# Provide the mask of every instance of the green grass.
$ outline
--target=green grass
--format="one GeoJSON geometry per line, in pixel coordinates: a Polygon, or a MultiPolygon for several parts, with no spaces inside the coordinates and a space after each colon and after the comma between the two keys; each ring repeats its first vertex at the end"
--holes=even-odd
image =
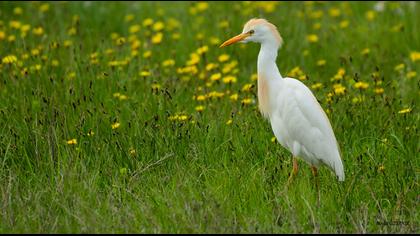
{"type": "Polygon", "coordinates": [[[419,86],[420,60],[409,57],[420,51],[420,6],[406,3],[387,3],[383,12],[376,12],[371,22],[366,16],[376,3],[293,3],[278,3],[271,12],[267,3],[209,3],[208,8],[192,15],[198,4],[192,2],[90,3],[49,3],[47,12],[44,2],[18,3],[1,2],[0,7],[0,103],[0,233],[252,233],[309,233],[313,232],[352,233],[418,233],[420,224],[419,207],[419,86]],[[256,61],[259,48],[257,44],[235,45],[219,50],[219,43],[242,31],[243,24],[252,17],[263,17],[277,25],[285,42],[279,53],[277,64],[284,77],[297,65],[309,78],[304,83],[310,87],[319,82],[323,87],[312,90],[329,116],[343,155],[346,181],[341,184],[327,168],[320,168],[320,206],[316,205],[316,190],[309,166],[301,160],[299,175],[287,190],[285,185],[292,167],[291,154],[277,143],[270,141],[273,136],[269,122],[263,119],[257,108],[256,83],[249,78],[256,72],[256,61]],[[226,63],[218,62],[218,57],[225,53],[238,62],[236,74],[237,82],[229,85],[218,81],[207,87],[211,75],[220,71],[226,63]],[[198,73],[178,74],[177,69],[185,66],[191,54],[205,44],[209,48],[196,65],[198,73]],[[151,28],[141,25],[146,18],[164,22],[163,39],[159,44],[151,44],[151,37],[156,34],[151,28]],[[194,97],[213,91],[224,92],[224,97],[197,101],[194,97]],[[137,56],[131,57],[130,35],[135,35],[140,42],[137,56]],[[345,94],[335,94],[333,85],[339,83],[346,88],[345,94]],[[343,79],[332,81],[340,67],[346,71],[343,79]],[[205,70],[207,63],[218,63],[220,67],[210,72],[205,70]],[[358,81],[369,83],[368,89],[358,89],[353,85],[358,81]],[[306,40],[309,34],[317,34],[319,41],[312,44],[306,40]],[[21,31],[24,24],[31,25],[26,37],[21,38],[21,31]],[[109,61],[122,61],[127,58],[127,65],[109,66],[109,61]],[[125,43],[117,45],[112,33],[124,37],[125,43]],[[176,64],[165,68],[161,62],[172,58],[176,64]],[[170,28],[169,18],[177,19],[180,27],[170,28]],[[170,120],[176,114],[186,114],[187,120],[170,120]],[[130,25],[141,24],[139,32],[130,33],[130,25]],[[241,90],[248,82],[255,85],[248,93],[241,90]],[[35,27],[42,27],[43,32],[40,36],[32,33],[35,27]],[[5,58],[13,54],[18,61],[7,63],[5,58]],[[240,103],[245,97],[254,99],[249,105],[240,103]],[[228,98],[235,92],[239,95],[237,102],[228,98]],[[18,29],[12,27],[10,21],[20,21],[18,29]],[[96,52],[98,63],[93,64],[91,54],[96,52]],[[329,14],[336,8],[340,13],[336,18],[329,14]],[[115,92],[127,96],[125,100],[117,99],[115,92]],[[143,59],[143,52],[152,51],[151,57],[143,59]],[[201,104],[206,108],[201,113],[194,109],[201,104]],[[150,76],[139,76],[140,71],[150,71],[150,76]],[[130,13],[135,17],[131,22],[124,20],[130,13]],[[77,145],[66,144],[70,139],[77,139],[77,145]],[[76,34],[68,35],[70,27],[76,28],[76,34]],[[219,26],[224,20],[230,25],[225,28],[219,26]],[[348,27],[340,28],[342,22],[348,20],[348,27]],[[318,66],[317,61],[326,60],[325,66],[318,66]],[[22,13],[16,15],[16,7],[21,7],[22,13]],[[59,66],[52,66],[52,60],[58,60],[59,66]],[[117,129],[110,128],[117,122],[121,124],[117,129]],[[399,64],[405,64],[401,70],[394,69],[399,64]],[[32,50],[40,46],[39,55],[32,50]],[[411,112],[398,113],[409,107],[411,112]],[[106,54],[107,49],[114,49],[112,54],[106,54]],[[368,47],[369,54],[360,53],[368,47]],[[171,37],[179,33],[178,41],[171,37]],[[67,39],[73,44],[64,46],[67,39]],[[212,36],[220,40],[212,43],[212,36]],[[374,91],[382,87],[383,93],[374,91]]]}

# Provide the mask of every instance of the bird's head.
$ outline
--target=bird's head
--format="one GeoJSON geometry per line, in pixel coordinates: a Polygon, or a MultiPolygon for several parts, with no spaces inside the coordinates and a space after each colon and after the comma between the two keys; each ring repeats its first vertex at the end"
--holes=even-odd
{"type": "Polygon", "coordinates": [[[275,25],[271,24],[271,23],[264,19],[259,19],[255,18],[248,21],[244,26],[242,33],[224,42],[220,47],[224,47],[232,44],[238,42],[246,43],[252,41],[250,42],[262,43],[260,44],[268,43],[273,44],[280,47],[283,41],[275,25]]]}

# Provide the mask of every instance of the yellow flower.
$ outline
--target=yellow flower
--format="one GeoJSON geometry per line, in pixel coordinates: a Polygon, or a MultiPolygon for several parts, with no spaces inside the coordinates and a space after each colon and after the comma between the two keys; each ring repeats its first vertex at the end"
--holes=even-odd
{"type": "Polygon", "coordinates": [[[49,10],[49,4],[47,3],[45,3],[41,5],[39,9],[41,12],[45,12],[49,10]]]}
{"type": "Polygon", "coordinates": [[[68,78],[71,79],[75,78],[76,77],[76,73],[75,72],[71,72],[68,74],[68,78]]]}
{"type": "Polygon", "coordinates": [[[142,22],[143,26],[147,27],[153,24],[154,20],[153,22],[153,19],[149,18],[147,18],[142,22]]]}
{"type": "Polygon", "coordinates": [[[87,136],[93,136],[95,134],[90,128],[87,134],[87,136]]]}
{"type": "Polygon", "coordinates": [[[197,112],[201,112],[206,108],[204,106],[200,105],[201,106],[196,106],[195,109],[197,112]]]}
{"type": "Polygon", "coordinates": [[[317,83],[312,85],[311,88],[315,90],[321,88],[322,88],[322,83],[318,83],[320,82],[317,83]]]}
{"type": "Polygon", "coordinates": [[[3,39],[7,36],[6,35],[4,31],[0,31],[0,40],[5,40],[3,39]]]}
{"type": "Polygon", "coordinates": [[[213,69],[217,68],[218,65],[213,63],[210,63],[206,65],[206,70],[209,71],[213,70],[213,69]]]}
{"type": "Polygon", "coordinates": [[[219,62],[224,62],[228,60],[229,60],[230,56],[226,54],[223,54],[219,56],[218,59],[219,62]]]}
{"type": "Polygon", "coordinates": [[[402,63],[400,64],[399,64],[396,66],[394,68],[395,71],[400,71],[404,69],[405,67],[406,66],[402,63]]]}
{"type": "Polygon", "coordinates": [[[415,51],[410,53],[410,58],[412,62],[414,62],[418,60],[420,60],[420,52],[415,51]]]}
{"type": "Polygon", "coordinates": [[[346,89],[345,88],[345,87],[340,84],[335,84],[333,85],[334,93],[338,95],[342,95],[344,94],[346,89]]]}
{"type": "Polygon", "coordinates": [[[160,32],[159,32],[153,36],[151,41],[152,41],[153,44],[158,44],[162,42],[163,34],[160,32]]]}
{"type": "Polygon", "coordinates": [[[411,71],[409,72],[408,72],[406,76],[408,80],[409,79],[416,77],[417,73],[416,71],[411,71]]]}
{"type": "Polygon", "coordinates": [[[234,95],[233,93],[230,97],[231,100],[233,101],[237,101],[239,96],[236,92],[234,95]]]}
{"type": "Polygon", "coordinates": [[[344,20],[339,23],[339,27],[345,29],[343,28],[347,28],[349,24],[349,21],[348,20],[344,20]]]}
{"type": "Polygon", "coordinates": [[[132,146],[129,150],[129,152],[130,156],[134,156],[136,153],[136,148],[135,150],[132,146]]]}
{"type": "Polygon", "coordinates": [[[135,25],[131,25],[129,28],[129,33],[133,34],[139,32],[140,30],[140,25],[136,24],[135,25]]]}
{"type": "Polygon", "coordinates": [[[379,87],[378,87],[374,89],[375,94],[379,94],[378,95],[383,93],[384,91],[384,89],[379,87]]]}
{"type": "Polygon", "coordinates": [[[149,76],[152,74],[148,71],[141,71],[139,74],[140,76],[145,77],[149,76]]]}
{"type": "Polygon", "coordinates": [[[118,46],[123,45],[126,41],[127,40],[123,37],[118,37],[120,38],[116,39],[116,43],[118,46]]]}
{"type": "Polygon", "coordinates": [[[151,86],[152,90],[157,91],[161,88],[161,85],[157,83],[153,83],[151,86]]]}
{"type": "Polygon", "coordinates": [[[309,34],[311,35],[307,35],[307,41],[311,43],[315,43],[319,41],[317,40],[319,40],[317,35],[315,34],[309,34]]]}
{"type": "Polygon", "coordinates": [[[75,27],[71,27],[68,31],[68,35],[70,36],[78,34],[77,33],[77,29],[75,27]]]}
{"type": "Polygon", "coordinates": [[[2,63],[5,64],[11,64],[17,62],[17,57],[14,55],[9,55],[7,56],[2,59],[2,63]]]}
{"type": "Polygon", "coordinates": [[[206,96],[202,95],[200,95],[195,98],[197,101],[204,101],[206,98],[206,96]]]}
{"type": "Polygon", "coordinates": [[[66,48],[71,46],[73,43],[71,40],[65,40],[63,44],[64,44],[64,48],[65,46],[66,48]]]}
{"type": "Polygon", "coordinates": [[[190,66],[194,65],[198,63],[199,63],[200,59],[200,56],[196,53],[191,53],[190,56],[190,60],[187,61],[187,65],[190,66]]]}
{"type": "Polygon", "coordinates": [[[321,10],[316,10],[318,11],[314,11],[310,12],[310,13],[309,17],[313,19],[321,18],[323,15],[323,11],[321,10]]]}
{"type": "Polygon", "coordinates": [[[366,12],[365,15],[366,19],[368,19],[370,21],[374,20],[374,19],[376,15],[376,13],[372,10],[370,10],[366,12]]]}
{"type": "Polygon", "coordinates": [[[119,98],[119,100],[125,100],[129,98],[125,95],[120,95],[119,98]]]}
{"type": "Polygon", "coordinates": [[[326,60],[322,59],[323,60],[318,60],[317,62],[317,66],[324,66],[326,64],[326,60]]]}
{"type": "Polygon", "coordinates": [[[227,84],[230,83],[236,83],[237,79],[236,77],[232,76],[227,76],[223,78],[223,82],[227,84]]]}
{"type": "Polygon", "coordinates": [[[296,77],[300,76],[304,74],[302,70],[301,70],[299,66],[297,66],[293,68],[287,75],[287,76],[292,77],[296,77]]]}
{"type": "Polygon", "coordinates": [[[20,15],[24,12],[23,11],[21,7],[16,7],[13,9],[13,13],[16,15],[20,15]]]}
{"type": "Polygon", "coordinates": [[[197,49],[197,53],[200,55],[208,51],[208,49],[209,49],[207,45],[205,45],[197,49]]]}
{"type": "Polygon", "coordinates": [[[252,80],[250,81],[257,81],[258,80],[258,76],[255,72],[254,74],[252,74],[250,79],[252,80]]]}
{"type": "Polygon", "coordinates": [[[160,21],[159,21],[155,23],[152,28],[154,31],[161,31],[164,27],[164,23],[160,21]]]}
{"type": "Polygon", "coordinates": [[[380,165],[378,168],[379,171],[382,172],[386,169],[385,168],[384,165],[380,165]]]}
{"type": "Polygon", "coordinates": [[[354,85],[355,88],[358,89],[365,89],[369,87],[369,84],[365,82],[359,81],[360,82],[356,82],[354,85]]]}
{"type": "Polygon", "coordinates": [[[40,54],[38,53],[40,53],[38,49],[32,49],[31,51],[31,55],[36,56],[40,54]]]}
{"type": "Polygon", "coordinates": [[[212,74],[210,77],[210,80],[215,81],[220,80],[221,76],[222,76],[221,73],[214,73],[216,74],[212,74]]]}
{"type": "Polygon", "coordinates": [[[340,16],[340,9],[336,8],[333,8],[329,9],[329,15],[333,17],[336,17],[340,16]]]}
{"type": "Polygon", "coordinates": [[[220,43],[220,39],[219,39],[215,37],[210,37],[210,44],[215,45],[219,45],[220,43]]]}
{"type": "Polygon", "coordinates": [[[366,49],[363,49],[361,53],[362,55],[366,55],[370,53],[370,49],[368,48],[364,48],[366,49]]]}
{"type": "Polygon", "coordinates": [[[33,33],[36,35],[41,35],[45,32],[44,31],[42,27],[38,27],[33,29],[33,33]]]}
{"type": "Polygon", "coordinates": [[[176,40],[180,39],[181,35],[178,33],[173,33],[171,37],[172,39],[176,40]]]}
{"type": "Polygon", "coordinates": [[[363,102],[365,100],[364,96],[356,96],[358,97],[354,97],[352,100],[352,102],[356,104],[359,103],[363,102]]]}
{"type": "Polygon", "coordinates": [[[120,127],[120,123],[119,122],[115,122],[115,123],[111,125],[112,130],[113,129],[116,129],[120,127]]]}
{"type": "Polygon", "coordinates": [[[277,143],[277,140],[275,136],[274,135],[271,139],[271,142],[275,143],[276,141],[277,143]]]}
{"type": "Polygon", "coordinates": [[[162,62],[162,66],[167,67],[176,65],[175,64],[175,60],[171,59],[168,59],[162,62]]]}
{"type": "Polygon", "coordinates": [[[59,61],[55,59],[54,58],[51,62],[51,65],[55,67],[59,66],[59,61]]]}
{"type": "Polygon", "coordinates": [[[19,29],[21,27],[21,23],[18,21],[10,21],[9,24],[10,27],[14,29],[19,29]]]}
{"type": "Polygon", "coordinates": [[[67,141],[67,144],[72,145],[78,144],[77,143],[77,139],[71,139],[67,141]]]}
{"type": "Polygon", "coordinates": [[[250,98],[246,98],[242,100],[241,103],[241,104],[246,105],[250,104],[251,102],[252,104],[252,99],[250,98]]]}
{"type": "Polygon", "coordinates": [[[248,92],[251,91],[252,87],[253,89],[253,84],[245,84],[242,88],[241,90],[244,92],[248,92]]]}
{"type": "Polygon", "coordinates": [[[22,32],[26,32],[30,30],[31,26],[28,24],[23,25],[20,29],[21,31],[22,32]]]}
{"type": "Polygon", "coordinates": [[[16,36],[14,35],[9,35],[7,40],[10,42],[14,42],[16,38],[16,36]]]}
{"type": "Polygon", "coordinates": [[[208,3],[206,2],[198,2],[196,5],[196,9],[199,11],[205,11],[208,7],[208,3]]]}
{"type": "Polygon", "coordinates": [[[152,53],[149,49],[147,52],[146,50],[143,54],[143,58],[147,59],[147,58],[151,57],[152,53]]]}
{"type": "Polygon", "coordinates": [[[188,117],[187,115],[176,115],[168,117],[169,120],[176,121],[176,120],[181,121],[185,121],[189,118],[188,117]]]}
{"type": "Polygon", "coordinates": [[[129,22],[133,20],[135,16],[136,15],[131,14],[129,14],[124,17],[125,22],[129,22]]]}
{"type": "Polygon", "coordinates": [[[407,109],[403,109],[399,111],[398,110],[398,114],[402,114],[409,113],[413,110],[410,108],[405,108],[407,109]]]}
{"type": "Polygon", "coordinates": [[[231,125],[233,123],[232,119],[229,119],[226,123],[226,125],[231,125]]]}

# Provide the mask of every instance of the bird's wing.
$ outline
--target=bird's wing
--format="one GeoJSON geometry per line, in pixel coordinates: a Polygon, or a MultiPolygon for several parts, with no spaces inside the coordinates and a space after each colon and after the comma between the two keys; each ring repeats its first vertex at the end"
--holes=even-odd
{"type": "Polygon", "coordinates": [[[279,92],[275,102],[277,105],[274,109],[271,119],[274,133],[279,135],[287,144],[286,145],[292,153],[297,152],[307,161],[314,164],[320,161],[329,166],[335,170],[337,165],[340,165],[341,161],[338,150],[338,146],[332,129],[329,121],[325,113],[310,90],[304,84],[297,80],[285,77],[283,89],[279,92]]]}

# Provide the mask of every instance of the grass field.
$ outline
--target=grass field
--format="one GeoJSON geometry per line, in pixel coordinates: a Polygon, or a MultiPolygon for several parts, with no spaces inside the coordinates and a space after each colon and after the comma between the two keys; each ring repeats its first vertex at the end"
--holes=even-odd
{"type": "Polygon", "coordinates": [[[419,120],[420,74],[420,4],[389,2],[375,10],[375,2],[260,2],[128,2],[124,3],[86,2],[0,2],[0,233],[289,233],[391,233],[420,233],[420,164],[419,120]],[[264,17],[276,25],[284,40],[277,62],[282,75],[296,77],[310,87],[329,117],[342,152],[346,178],[341,184],[327,167],[319,170],[321,205],[316,204],[316,191],[309,165],[300,160],[300,173],[290,187],[284,188],[292,168],[291,154],[276,142],[269,123],[257,110],[256,63],[259,46],[255,44],[240,44],[220,49],[219,45],[225,40],[241,32],[243,24],[252,17],[264,17]]]}

